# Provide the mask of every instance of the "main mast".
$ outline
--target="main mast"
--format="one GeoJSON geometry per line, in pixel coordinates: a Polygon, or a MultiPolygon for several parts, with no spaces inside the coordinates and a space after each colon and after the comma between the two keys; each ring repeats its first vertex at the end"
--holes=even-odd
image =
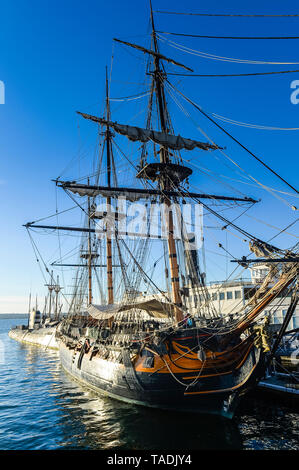
{"type": "MultiPolygon", "coordinates": [[[[182,303],[179,284],[179,267],[177,261],[177,255],[175,242],[173,234],[173,215],[171,210],[168,210],[166,216],[166,223],[168,230],[168,236],[167,240],[171,279],[172,297],[175,305],[174,310],[175,320],[179,323],[183,318],[183,313],[181,309],[182,303]]],[[[154,47],[156,54],[154,57],[154,76],[160,123],[162,132],[167,134],[169,130],[166,123],[166,104],[163,81],[163,77],[161,73],[157,42],[154,24],[153,14],[151,2],[150,3],[152,30],[152,36],[154,47]]],[[[167,148],[161,146],[160,153],[160,163],[165,164],[170,163],[169,153],[167,148]]],[[[167,177],[163,177],[159,180],[159,184],[162,191],[171,189],[167,177]]],[[[171,206],[171,199],[167,196],[165,199],[165,203],[168,208],[171,206]]]]}
{"type": "MultiPolygon", "coordinates": [[[[112,242],[110,232],[107,226],[106,237],[106,253],[107,275],[108,304],[113,304],[114,302],[113,284],[112,261],[112,242]]],[[[111,134],[110,129],[108,124],[106,130],[106,145],[107,167],[107,187],[110,188],[111,186],[111,134]]],[[[110,117],[109,89],[108,83],[107,67],[106,68],[106,118],[109,123],[110,117]]],[[[106,201],[107,207],[107,214],[110,214],[111,210],[111,197],[107,197],[106,201]]]]}

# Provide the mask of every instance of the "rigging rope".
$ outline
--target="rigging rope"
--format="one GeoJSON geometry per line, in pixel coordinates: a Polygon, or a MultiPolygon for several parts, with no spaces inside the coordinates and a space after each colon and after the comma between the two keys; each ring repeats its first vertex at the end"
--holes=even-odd
{"type": "MultiPolygon", "coordinates": [[[[236,166],[244,173],[250,177],[250,179],[256,183],[265,190],[267,191],[275,197],[280,200],[294,210],[296,210],[296,207],[288,203],[288,202],[278,195],[274,193],[274,190],[263,184],[251,175],[249,174],[238,164],[221,149],[219,149],[220,153],[221,153],[231,162],[236,166]]],[[[197,128],[209,141],[211,143],[216,146],[216,144],[199,126],[195,123],[194,123],[197,128]]],[[[194,122],[189,113],[185,112],[187,111],[185,110],[182,111],[194,122]]],[[[182,93],[177,90],[184,98],[188,101],[187,97],[185,97],[182,93]]],[[[178,104],[181,110],[183,108],[178,104]]],[[[175,86],[171,88],[175,89],[175,86]]],[[[216,154],[214,157],[217,158],[216,154]]],[[[215,124],[218,126],[217,122],[215,124]]],[[[293,197],[297,197],[299,196],[295,196],[293,197]]]]}
{"type": "Polygon", "coordinates": [[[150,95],[150,91],[146,92],[144,92],[137,95],[132,95],[127,97],[119,98],[110,98],[109,101],[130,101],[142,98],[146,96],[150,95]]]}
{"type": "Polygon", "coordinates": [[[181,92],[178,90],[166,79],[166,82],[182,96],[183,96],[185,100],[189,102],[191,104],[215,125],[240,146],[248,153],[252,156],[271,172],[298,194],[299,194],[299,191],[296,189],[290,184],[282,177],[252,152],[239,141],[235,138],[221,126],[216,122],[201,108],[193,101],[187,97],[181,92]]]}
{"type": "MultiPolygon", "coordinates": [[[[282,198],[280,196],[273,194],[273,191],[282,192],[271,188],[270,188],[260,183],[254,178],[249,175],[252,180],[258,183],[258,185],[263,187],[266,191],[270,192],[273,196],[279,199],[293,209],[296,207],[290,204],[282,198]]],[[[188,112],[186,111],[173,94],[169,89],[168,91],[172,98],[185,115],[190,118],[202,133],[212,142],[209,138],[198,126],[194,121],[188,112]]],[[[188,160],[184,159],[181,159],[186,161],[190,164],[197,168],[201,171],[203,171],[201,168],[188,160]]],[[[225,156],[231,160],[222,150],[220,150],[225,156]]],[[[288,193],[284,193],[292,196],[294,196],[288,193]]],[[[244,181],[244,184],[251,184],[249,183],[245,183],[244,181]]],[[[295,196],[293,197],[299,197],[297,196],[293,195],[295,196]]],[[[211,172],[210,170],[207,171],[211,172]]],[[[240,169],[242,169],[241,166],[240,169]]]]}
{"type": "Polygon", "coordinates": [[[210,114],[215,117],[217,119],[227,123],[239,126],[244,127],[263,130],[280,131],[295,131],[299,130],[299,127],[291,128],[286,128],[271,126],[266,126],[254,124],[246,123],[239,121],[233,120],[229,118],[213,113],[210,114]]]}
{"type": "Polygon", "coordinates": [[[37,223],[41,221],[45,220],[49,218],[54,217],[61,214],[74,209],[77,208],[77,205],[72,207],[68,209],[67,209],[57,212],[56,212],[53,214],[49,216],[44,217],[34,221],[35,222],[30,222],[33,223],[37,223]]]}
{"type": "Polygon", "coordinates": [[[272,37],[258,36],[226,36],[220,36],[202,35],[192,34],[180,33],[172,32],[160,31],[156,31],[157,33],[164,34],[179,36],[198,38],[217,39],[221,39],[252,40],[250,39],[257,40],[264,40],[262,39],[269,40],[291,39],[299,39],[299,36],[283,36],[285,37],[277,36],[272,37]]]}
{"type": "Polygon", "coordinates": [[[230,74],[191,74],[168,72],[168,75],[182,76],[191,77],[199,77],[203,78],[206,77],[210,78],[217,77],[235,77],[256,76],[260,76],[278,74],[294,73],[298,73],[299,71],[299,70],[287,70],[285,71],[280,71],[262,72],[250,73],[230,74]]]}
{"type": "Polygon", "coordinates": [[[190,16],[215,17],[250,17],[261,18],[270,17],[274,18],[291,17],[299,17],[299,14],[276,14],[278,15],[272,14],[223,14],[197,13],[179,12],[165,11],[155,10],[155,13],[162,14],[187,15],[190,16]]]}
{"type": "MultiPolygon", "coordinates": [[[[46,283],[47,283],[46,277],[45,276],[41,268],[39,261],[40,258],[44,266],[46,272],[50,275],[50,279],[55,283],[56,283],[46,264],[31,235],[29,228],[27,228],[27,232],[29,236],[33,249],[34,252],[36,257],[36,261],[37,261],[43,277],[46,283]],[[38,259],[37,255],[38,253],[39,257],[38,259]]],[[[62,291],[61,294],[64,298],[67,303],[69,304],[69,303],[62,291]]]]}
{"type": "Polygon", "coordinates": [[[244,59],[232,58],[223,56],[219,56],[201,51],[192,49],[188,47],[165,38],[159,34],[156,35],[160,41],[168,43],[172,47],[184,52],[204,58],[221,61],[227,62],[247,64],[268,65],[268,64],[275,65],[298,65],[299,62],[286,62],[266,61],[254,60],[244,59]]]}
{"type": "MultiPolygon", "coordinates": [[[[193,166],[203,173],[207,175],[213,179],[213,178],[214,177],[210,175],[215,175],[215,179],[216,181],[220,182],[219,178],[223,178],[240,183],[252,186],[259,187],[259,185],[240,180],[235,179],[229,176],[222,174],[218,174],[209,169],[208,168],[197,165],[193,162],[188,159],[181,159],[186,162],[190,165],[193,166]],[[218,178],[216,178],[217,175],[218,178]]],[[[299,198],[299,195],[292,194],[288,192],[283,191],[270,187],[263,185],[263,188],[270,192],[276,192],[297,198],[299,198]]],[[[239,192],[241,195],[245,195],[245,194],[229,185],[227,185],[229,188],[239,192]]],[[[221,184],[226,184],[222,182],[221,182],[221,184]]],[[[249,179],[251,178],[247,178],[245,179],[249,179]]]]}
{"type": "Polygon", "coordinates": [[[293,225],[298,222],[299,218],[297,218],[297,219],[284,228],[285,229],[280,230],[280,232],[275,235],[271,238],[268,240],[271,241],[278,236],[283,233],[289,228],[293,225]]]}

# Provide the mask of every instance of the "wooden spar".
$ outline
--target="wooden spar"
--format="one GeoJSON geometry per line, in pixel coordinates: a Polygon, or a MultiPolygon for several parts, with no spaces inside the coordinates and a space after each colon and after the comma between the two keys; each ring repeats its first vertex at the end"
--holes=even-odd
{"type": "Polygon", "coordinates": [[[108,191],[115,197],[113,193],[117,194],[116,195],[125,193],[132,194],[144,195],[144,197],[149,196],[162,195],[168,197],[207,199],[230,201],[243,202],[255,203],[259,202],[259,201],[249,197],[237,197],[217,195],[212,194],[198,193],[187,192],[183,190],[181,191],[174,191],[172,190],[168,191],[164,190],[147,188],[141,188],[111,187],[94,185],[90,185],[78,184],[70,182],[65,181],[56,181],[57,185],[62,188],[67,190],[68,189],[72,191],[72,193],[74,189],[83,189],[92,191],[96,192],[92,195],[94,196],[101,193],[101,191],[108,191]]]}
{"type": "Polygon", "coordinates": [[[184,138],[180,136],[174,136],[170,134],[170,139],[165,140],[165,133],[153,129],[136,127],[137,126],[126,125],[112,121],[107,121],[106,119],[78,111],[76,112],[85,119],[98,123],[102,125],[112,127],[118,134],[125,135],[130,140],[144,142],[152,141],[165,147],[166,146],[174,150],[183,149],[192,150],[196,147],[206,151],[209,150],[214,150],[221,149],[223,148],[210,143],[198,141],[193,139],[184,138]]]}
{"type": "MultiPolygon", "coordinates": [[[[87,265],[78,264],[60,263],[51,263],[51,266],[69,267],[81,267],[85,268],[89,266],[87,265]]],[[[106,269],[107,265],[105,264],[93,264],[93,267],[105,267],[106,269]]],[[[122,267],[119,265],[113,265],[113,267],[122,267]]]]}
{"type": "MultiPolygon", "coordinates": [[[[106,236],[106,252],[107,274],[107,282],[108,300],[108,304],[114,304],[113,282],[112,261],[112,242],[110,233],[107,229],[106,236]]],[[[108,188],[111,187],[111,152],[110,154],[111,147],[110,130],[107,124],[106,133],[106,143],[107,165],[107,184],[108,188]]],[[[110,115],[109,92],[107,72],[107,66],[106,69],[106,118],[109,123],[110,115]]],[[[111,198],[107,196],[106,202],[107,208],[107,212],[110,213],[111,209],[111,198]]]]}
{"type": "MultiPolygon", "coordinates": [[[[90,232],[91,233],[106,233],[106,230],[102,230],[93,228],[81,227],[73,227],[49,225],[34,225],[33,222],[25,225],[26,228],[32,228],[57,230],[68,231],[82,232],[86,233],[90,232]]],[[[115,228],[115,235],[126,236],[130,237],[147,238],[163,239],[166,237],[163,235],[156,235],[149,232],[147,233],[141,234],[137,232],[120,231],[115,228]]]]}
{"type": "Polygon", "coordinates": [[[267,263],[294,263],[299,262],[299,257],[293,256],[289,256],[291,257],[283,258],[275,258],[277,259],[269,258],[260,258],[251,260],[247,260],[245,256],[244,259],[238,260],[230,260],[231,262],[235,262],[240,264],[240,265],[244,264],[246,265],[252,263],[260,263],[258,264],[267,263]]]}
{"type": "Polygon", "coordinates": [[[164,60],[173,64],[181,67],[189,71],[193,72],[194,71],[190,68],[176,61],[161,54],[159,54],[155,49],[155,51],[147,49],[141,46],[131,43],[127,42],[114,38],[112,39],[117,42],[118,42],[137,49],[145,53],[147,53],[153,55],[155,59],[157,58],[163,60],[164,60]]]}
{"type": "Polygon", "coordinates": [[[58,230],[73,231],[84,232],[89,233],[87,232],[94,233],[97,231],[97,230],[93,228],[81,227],[72,227],[62,226],[58,226],[52,225],[54,226],[46,225],[35,225],[32,223],[28,223],[24,225],[27,228],[32,228],[51,229],[58,230]]]}
{"type": "MultiPolygon", "coordinates": [[[[173,215],[171,210],[167,211],[166,223],[168,230],[168,237],[167,241],[171,278],[171,283],[173,302],[175,305],[174,310],[174,314],[176,322],[179,322],[183,320],[183,312],[180,307],[182,306],[182,301],[180,293],[179,274],[179,267],[177,261],[177,255],[175,242],[173,234],[174,227],[173,226],[173,215]]],[[[163,85],[161,79],[160,58],[155,31],[152,7],[151,8],[152,38],[153,38],[155,52],[154,59],[154,63],[155,67],[154,76],[159,113],[160,122],[162,131],[166,133],[168,132],[165,116],[165,107],[166,103],[163,85]]],[[[160,163],[169,163],[169,155],[168,150],[164,147],[160,147],[160,163]]],[[[166,191],[170,189],[168,180],[163,178],[160,182],[161,189],[166,191]]],[[[171,202],[170,198],[166,198],[165,203],[169,209],[171,202]]]]}

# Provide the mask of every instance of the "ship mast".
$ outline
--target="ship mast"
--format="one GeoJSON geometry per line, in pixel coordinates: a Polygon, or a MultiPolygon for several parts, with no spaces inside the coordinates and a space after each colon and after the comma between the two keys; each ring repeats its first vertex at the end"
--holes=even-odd
{"type": "MultiPolygon", "coordinates": [[[[173,234],[173,215],[171,210],[167,210],[166,219],[168,214],[168,221],[167,225],[168,231],[168,237],[167,241],[171,278],[171,285],[173,302],[175,305],[174,310],[175,320],[178,322],[182,321],[183,317],[183,313],[181,309],[182,303],[179,284],[179,267],[177,261],[177,255],[175,242],[173,234]]],[[[163,77],[161,72],[157,41],[154,24],[152,6],[150,1],[152,31],[152,35],[155,53],[154,60],[154,73],[153,73],[155,84],[158,106],[160,123],[162,132],[168,133],[166,121],[166,105],[163,81],[163,77]]],[[[167,148],[161,146],[160,153],[160,163],[165,164],[170,163],[169,153],[167,148]]],[[[162,191],[168,191],[171,189],[167,177],[162,176],[159,182],[162,191]]],[[[169,208],[171,204],[171,199],[166,196],[165,201],[166,206],[169,208]]]]}
{"type": "Polygon", "coordinates": [[[51,273],[50,284],[46,284],[46,287],[48,287],[49,293],[49,307],[48,314],[49,318],[51,318],[52,300],[52,293],[55,287],[55,286],[52,281],[53,279],[53,271],[51,271],[51,273]]]}
{"type": "MultiPolygon", "coordinates": [[[[88,197],[88,226],[89,230],[88,235],[88,305],[91,305],[93,296],[92,295],[92,261],[91,242],[91,231],[90,233],[91,224],[90,215],[91,217],[90,204],[90,197],[88,197]]],[[[88,178],[88,182],[89,184],[89,180],[88,178]]]]}
{"type": "MultiPolygon", "coordinates": [[[[108,304],[113,304],[114,302],[113,286],[112,265],[112,243],[110,231],[107,228],[106,237],[106,253],[107,275],[108,304]]],[[[107,167],[107,187],[110,188],[111,186],[111,134],[110,129],[108,124],[106,130],[106,145],[107,167]]],[[[106,68],[106,118],[109,123],[110,117],[109,89],[108,83],[107,67],[106,68]]],[[[111,210],[111,197],[107,197],[106,201],[107,207],[107,214],[110,214],[111,210]]]]}
{"type": "MultiPolygon", "coordinates": [[[[182,300],[180,291],[179,272],[177,257],[177,250],[174,237],[174,216],[172,212],[172,197],[191,197],[229,199],[225,196],[199,195],[191,194],[187,191],[177,190],[181,182],[193,173],[191,169],[175,163],[171,159],[169,149],[179,150],[181,149],[192,150],[196,147],[206,151],[220,148],[217,146],[173,135],[167,109],[164,86],[164,69],[161,65],[161,60],[184,68],[192,72],[193,70],[178,62],[159,53],[151,3],[150,2],[153,48],[149,50],[141,46],[123,41],[115,38],[114,40],[139,50],[152,56],[154,65],[152,87],[157,99],[157,109],[160,131],[121,125],[110,121],[109,90],[106,66],[106,119],[100,118],[83,113],[79,113],[85,118],[106,126],[105,136],[107,163],[107,186],[103,187],[106,194],[102,194],[106,199],[107,214],[111,215],[111,199],[115,190],[141,193],[143,191],[132,188],[119,188],[111,187],[111,171],[113,166],[112,141],[111,127],[116,132],[123,135],[134,141],[139,140],[145,143],[150,140],[160,146],[160,162],[148,163],[142,166],[136,177],[157,182],[158,188],[153,190],[148,189],[144,190],[147,195],[154,194],[162,194],[164,217],[167,233],[168,256],[171,278],[171,287],[172,301],[174,305],[174,317],[177,324],[183,320],[182,300]],[[140,138],[136,138],[136,134],[140,134],[140,138]]],[[[112,261],[112,245],[111,232],[106,222],[106,256],[108,304],[114,304],[112,261]]],[[[101,193],[101,186],[78,185],[73,182],[64,182],[58,181],[65,190],[69,189],[73,192],[79,191],[80,195],[91,197],[101,193]]],[[[89,234],[96,231],[90,225],[90,220],[88,228],[72,227],[54,227],[58,229],[62,229],[88,232],[89,234]]],[[[91,275],[91,262],[92,256],[89,236],[89,267],[91,275]]],[[[38,226],[29,222],[26,227],[46,228],[46,226],[38,226]]],[[[91,303],[91,281],[90,288],[89,303],[91,303]]],[[[249,198],[245,198],[244,201],[249,202],[249,198]]]]}
{"type": "Polygon", "coordinates": [[[57,282],[55,286],[54,285],[54,290],[56,294],[56,298],[55,313],[55,320],[57,320],[59,319],[58,302],[58,298],[59,292],[60,292],[62,288],[60,287],[59,280],[59,276],[57,276],[57,282]]]}

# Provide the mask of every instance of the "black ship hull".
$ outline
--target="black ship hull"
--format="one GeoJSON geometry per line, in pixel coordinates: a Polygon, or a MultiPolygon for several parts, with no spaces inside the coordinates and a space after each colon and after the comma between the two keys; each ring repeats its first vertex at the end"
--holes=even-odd
{"type": "Polygon", "coordinates": [[[95,391],[115,399],[142,406],[186,412],[193,412],[219,415],[228,418],[232,418],[240,398],[247,390],[255,386],[263,373],[263,358],[260,350],[252,344],[241,359],[239,366],[229,371],[209,373],[200,370],[173,372],[164,367],[163,373],[157,370],[146,369],[134,366],[127,350],[123,350],[123,357],[121,362],[108,360],[98,356],[93,356],[68,347],[66,343],[61,340],[60,347],[60,357],[63,368],[73,377],[95,391]]]}

